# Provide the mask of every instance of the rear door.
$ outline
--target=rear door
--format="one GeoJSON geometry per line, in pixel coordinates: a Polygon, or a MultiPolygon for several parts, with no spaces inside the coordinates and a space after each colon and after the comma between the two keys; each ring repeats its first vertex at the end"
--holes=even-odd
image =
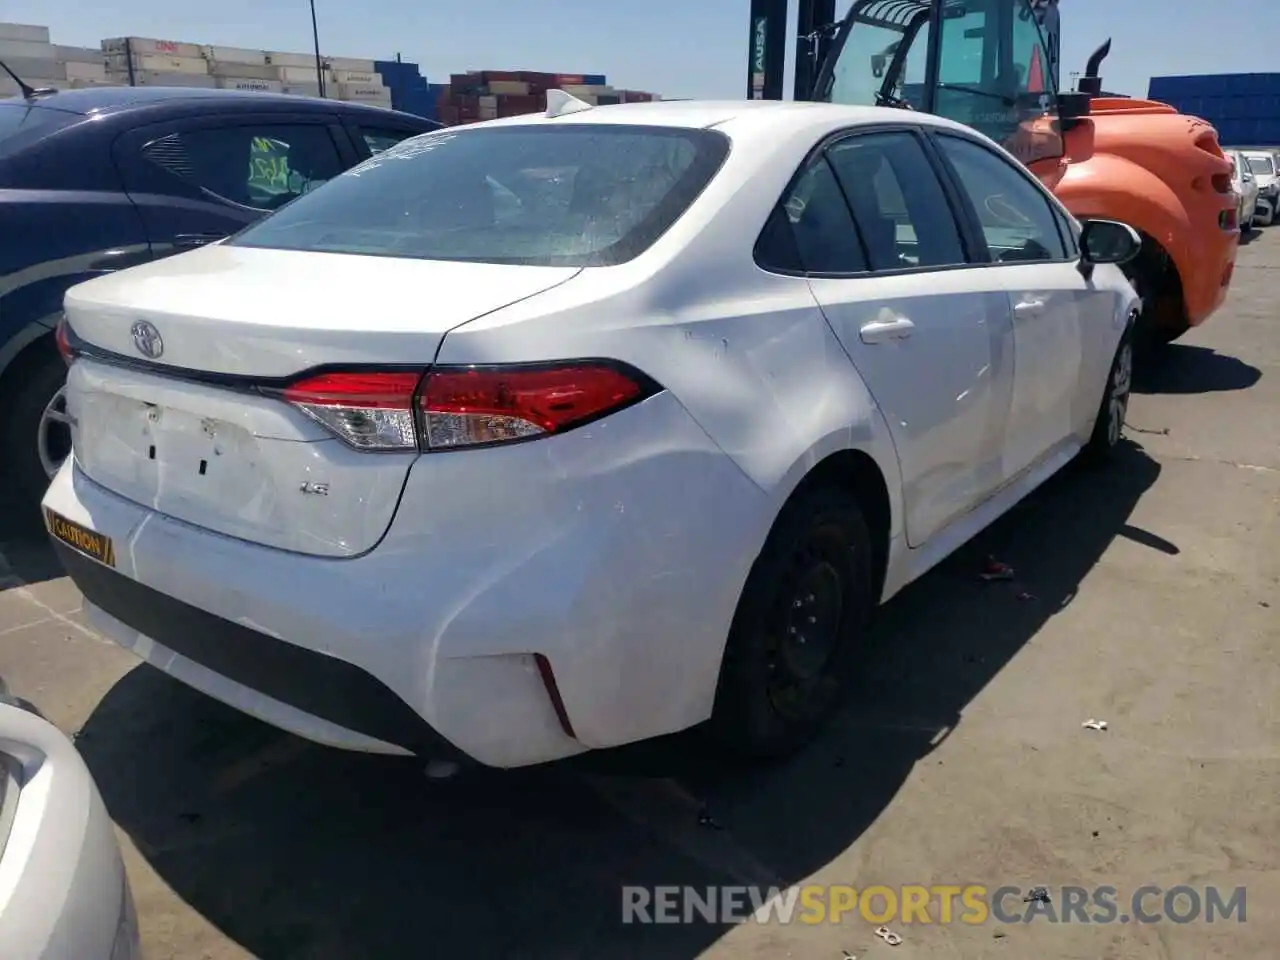
{"type": "Polygon", "coordinates": [[[885,415],[896,445],[904,480],[907,538],[912,547],[921,545],[957,517],[971,509],[998,486],[1013,379],[1011,323],[1007,296],[985,269],[970,262],[963,233],[922,139],[910,128],[889,128],[838,138],[814,163],[786,202],[799,237],[814,232],[806,265],[812,289],[828,320],[885,415]],[[844,250],[843,263],[831,259],[834,250],[844,250]]]}
{"type": "Polygon", "coordinates": [[[266,112],[241,115],[194,116],[138,128],[118,138],[112,150],[126,189],[142,215],[154,254],[159,255],[194,248],[228,236],[292,199],[339,174],[360,159],[340,122],[331,115],[266,112]]]}

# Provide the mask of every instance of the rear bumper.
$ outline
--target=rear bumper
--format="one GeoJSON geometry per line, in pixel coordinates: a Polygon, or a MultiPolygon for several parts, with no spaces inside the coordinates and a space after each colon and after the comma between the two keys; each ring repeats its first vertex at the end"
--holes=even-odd
{"type": "Polygon", "coordinates": [[[69,461],[54,480],[44,506],[113,539],[116,570],[60,546],[68,572],[83,592],[94,627],[161,669],[226,703],[313,740],[348,749],[436,756],[450,747],[488,766],[528,765],[684,729],[710,716],[725,637],[742,585],[772,519],[769,501],[713,443],[669,394],[660,394],[597,425],[531,444],[423,457],[413,466],[394,522],[377,550],[349,560],[304,556],[229,538],[164,516],[103,489],[69,461]]]}
{"type": "MultiPolygon", "coordinates": [[[[402,698],[371,674],[347,662],[274,637],[207,612],[159,592],[55,541],[54,546],[64,567],[89,604],[95,624],[116,636],[141,635],[166,652],[158,657],[155,649],[147,659],[154,660],[176,655],[231,682],[322,721],[410,753],[436,757],[453,750],[402,698]]],[[[316,737],[316,731],[304,728],[298,732],[316,737]]]]}

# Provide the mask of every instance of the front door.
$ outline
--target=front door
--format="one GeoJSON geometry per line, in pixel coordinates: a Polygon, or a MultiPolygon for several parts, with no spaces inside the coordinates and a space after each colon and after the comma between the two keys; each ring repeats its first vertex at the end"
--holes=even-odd
{"type": "Polygon", "coordinates": [[[1076,436],[1099,398],[1082,395],[1081,385],[1091,379],[1084,367],[1086,359],[1104,351],[1090,340],[1108,331],[1091,329],[1084,319],[1095,314],[1106,318],[1106,310],[1096,310],[1093,300],[1100,295],[1079,271],[1074,238],[1063,231],[1064,219],[1054,213],[1053,202],[1026,171],[975,140],[942,133],[935,138],[942,154],[949,162],[969,204],[992,260],[991,275],[1007,293],[1014,323],[1015,377],[1004,473],[1009,481],[1076,436]]]}
{"type": "Polygon", "coordinates": [[[1000,483],[1006,424],[1013,387],[1012,330],[1007,296],[984,269],[970,261],[955,215],[921,140],[912,131],[890,129],[852,135],[834,142],[813,165],[807,197],[794,197],[788,207],[800,233],[818,205],[828,210],[826,232],[848,232],[859,263],[843,272],[810,269],[810,285],[827,319],[886,418],[897,448],[903,480],[907,543],[916,548],[986,498],[1000,483]]]}

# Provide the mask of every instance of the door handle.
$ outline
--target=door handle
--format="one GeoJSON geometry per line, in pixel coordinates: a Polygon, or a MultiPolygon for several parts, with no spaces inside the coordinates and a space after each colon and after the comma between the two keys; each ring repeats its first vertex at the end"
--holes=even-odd
{"type": "Polygon", "coordinates": [[[877,344],[895,340],[905,339],[911,336],[915,328],[914,323],[905,317],[897,317],[890,320],[880,320],[868,322],[860,327],[860,339],[867,344],[877,344]]]}
{"type": "Polygon", "coordinates": [[[1020,302],[1015,305],[1014,310],[1015,315],[1019,317],[1024,317],[1035,316],[1043,313],[1047,303],[1042,299],[1028,299],[1020,302]]]}
{"type": "Polygon", "coordinates": [[[182,247],[196,247],[205,245],[223,239],[227,235],[216,233],[188,233],[175,235],[175,246],[182,247]]]}

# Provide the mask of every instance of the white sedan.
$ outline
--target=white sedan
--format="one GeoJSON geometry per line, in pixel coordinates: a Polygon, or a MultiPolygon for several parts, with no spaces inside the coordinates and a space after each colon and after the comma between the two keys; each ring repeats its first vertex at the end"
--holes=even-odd
{"type": "Polygon", "coordinates": [[[677,731],[710,719],[727,746],[753,756],[780,756],[806,742],[842,700],[873,611],[1081,453],[1104,454],[1118,444],[1129,394],[1136,296],[1118,268],[1139,246],[1128,226],[1096,220],[1081,229],[1038,181],[991,141],[954,122],[902,111],[804,103],[672,102],[591,108],[557,92],[547,113],[440,131],[394,147],[223,243],[85,283],[68,292],[59,339],[67,358],[75,450],[44,497],[47,526],[97,628],[150,663],[217,699],[312,740],[350,749],[516,767],[677,731]]]}
{"type": "Polygon", "coordinates": [[[139,960],[140,944],[135,909],[112,822],[89,771],[72,742],[28,703],[11,696],[0,678],[0,954],[7,960],[139,960]]]}

